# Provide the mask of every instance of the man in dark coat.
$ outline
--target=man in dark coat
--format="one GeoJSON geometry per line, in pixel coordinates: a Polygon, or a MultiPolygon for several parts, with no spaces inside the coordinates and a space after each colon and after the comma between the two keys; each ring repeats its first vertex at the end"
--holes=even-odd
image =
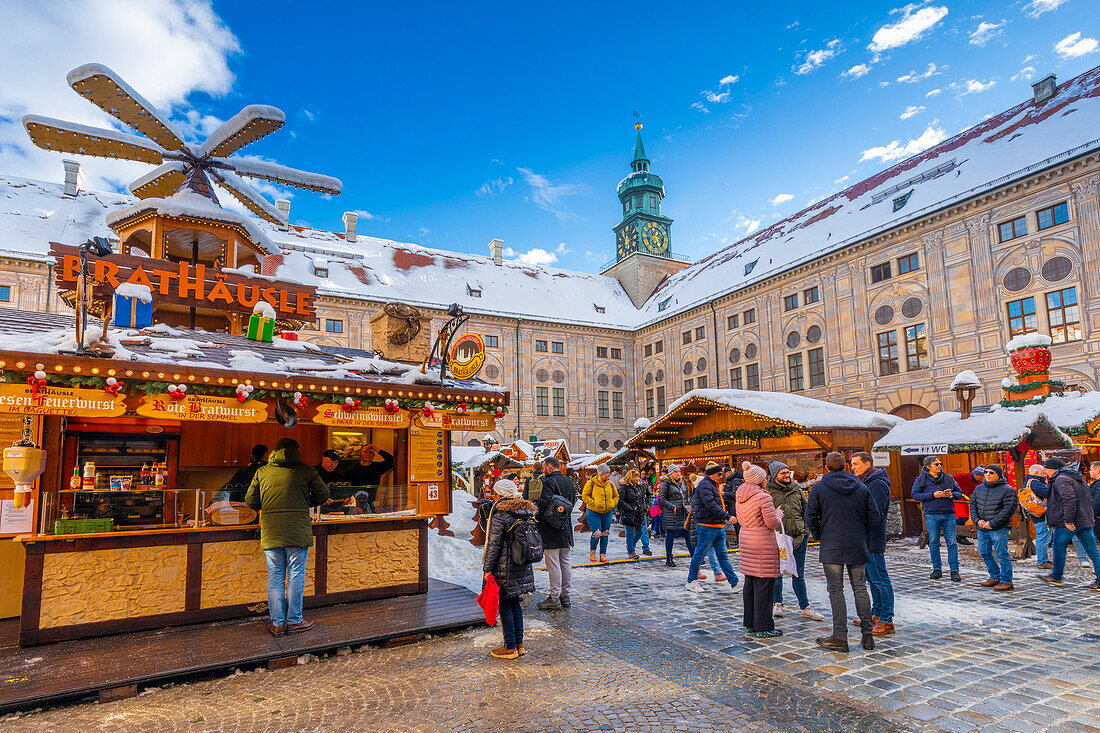
{"type": "Polygon", "coordinates": [[[725,524],[732,515],[726,510],[723,496],[715,481],[722,468],[712,461],[706,465],[704,477],[699,481],[691,498],[691,512],[696,524],[698,540],[693,552],[689,568],[687,587],[694,591],[701,591],[702,587],[698,581],[700,568],[704,559],[712,549],[716,554],[719,567],[714,568],[715,573],[722,572],[732,588],[736,589],[739,579],[735,573],[729,560],[725,540],[725,524]]]}
{"type": "Polygon", "coordinates": [[[1056,586],[1061,586],[1068,546],[1074,537],[1078,538],[1092,562],[1096,580],[1085,589],[1100,591],[1100,552],[1094,532],[1095,519],[1091,494],[1080,473],[1066,467],[1059,458],[1049,458],[1044,462],[1050,491],[1048,502],[1047,521],[1054,531],[1054,566],[1050,575],[1041,575],[1038,579],[1056,586]]]}
{"type": "Polygon", "coordinates": [[[559,460],[551,455],[542,462],[541,494],[532,500],[535,504],[539,530],[544,546],[544,557],[548,573],[550,589],[548,597],[536,606],[541,610],[554,610],[570,607],[571,573],[572,568],[569,558],[569,552],[574,543],[572,523],[572,507],[576,505],[577,493],[573,482],[561,473],[559,460]],[[547,513],[555,496],[562,497],[568,505],[564,525],[556,526],[547,521],[547,513]]]}
{"type": "Polygon", "coordinates": [[[842,578],[846,570],[853,590],[862,636],[863,649],[874,649],[874,641],[870,599],[865,582],[865,566],[869,558],[867,536],[870,530],[879,524],[881,517],[869,490],[853,476],[845,471],[845,460],[842,454],[833,451],[826,456],[826,475],[811,489],[805,515],[806,524],[812,535],[820,541],[819,555],[826,577],[832,613],[832,636],[814,639],[817,644],[829,650],[848,652],[847,609],[842,578]]]}
{"type": "Polygon", "coordinates": [[[347,468],[344,472],[344,480],[353,487],[364,487],[369,497],[369,502],[372,512],[376,511],[376,499],[382,476],[391,470],[394,465],[394,457],[386,451],[379,449],[374,444],[369,444],[362,447],[360,451],[360,461],[347,468]],[[375,460],[380,455],[381,460],[375,460]]]}
{"type": "Polygon", "coordinates": [[[268,446],[259,443],[251,448],[249,462],[246,466],[239,468],[223,487],[224,497],[215,498],[225,498],[230,501],[243,502],[246,494],[258,469],[266,464],[265,457],[268,451],[268,446]]]}
{"type": "Polygon", "coordinates": [[[885,556],[889,510],[891,499],[891,485],[888,474],[883,468],[874,468],[872,455],[867,452],[856,452],[851,459],[852,472],[868,489],[882,520],[868,531],[867,539],[869,559],[866,566],[866,574],[872,597],[871,613],[874,624],[872,631],[873,635],[887,635],[896,632],[893,622],[894,606],[894,594],[891,581],[886,567],[885,556]]]}
{"type": "Polygon", "coordinates": [[[1016,492],[1005,480],[1003,468],[996,464],[985,466],[985,482],[975,488],[970,499],[969,514],[978,529],[978,550],[987,567],[990,577],[980,584],[984,587],[992,587],[998,591],[1013,591],[1011,555],[1008,550],[1008,544],[1011,520],[1018,504],[1016,492]]]}
{"type": "Polygon", "coordinates": [[[260,512],[260,547],[265,553],[268,571],[268,603],[271,622],[268,630],[275,636],[311,629],[315,622],[303,620],[302,613],[306,566],[309,548],[313,543],[313,531],[309,508],[323,504],[329,497],[329,490],[313,468],[303,462],[297,441],[291,438],[281,438],[266,465],[256,471],[245,499],[249,507],[260,512]]]}
{"type": "Polygon", "coordinates": [[[915,481],[911,493],[912,500],[921,501],[928,538],[930,555],[933,569],[930,578],[934,580],[942,577],[940,547],[941,534],[947,546],[948,560],[952,581],[961,582],[959,571],[955,501],[961,501],[964,495],[952,476],[944,472],[942,461],[938,456],[927,456],[924,460],[922,472],[915,481]]]}

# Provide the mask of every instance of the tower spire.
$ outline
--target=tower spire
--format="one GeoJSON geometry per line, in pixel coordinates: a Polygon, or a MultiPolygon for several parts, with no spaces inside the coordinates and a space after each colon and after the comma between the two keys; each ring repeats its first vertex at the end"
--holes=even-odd
{"type": "Polygon", "coordinates": [[[636,172],[644,171],[648,170],[649,160],[646,156],[640,132],[642,125],[640,122],[635,124],[636,134],[636,140],[634,152],[634,158],[632,162],[632,170],[636,172]]]}

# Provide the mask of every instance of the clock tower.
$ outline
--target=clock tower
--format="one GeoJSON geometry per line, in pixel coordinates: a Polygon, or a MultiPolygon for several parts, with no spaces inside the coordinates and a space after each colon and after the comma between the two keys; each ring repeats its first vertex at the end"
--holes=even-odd
{"type": "Polygon", "coordinates": [[[687,262],[672,255],[670,228],[673,220],[661,214],[661,207],[665,192],[662,178],[649,171],[650,161],[646,156],[640,132],[642,125],[636,124],[636,140],[630,174],[618,184],[617,194],[622,206],[623,220],[613,228],[616,236],[616,255],[614,263],[601,273],[618,279],[636,306],[640,307],[665,277],[687,266],[687,262]]]}

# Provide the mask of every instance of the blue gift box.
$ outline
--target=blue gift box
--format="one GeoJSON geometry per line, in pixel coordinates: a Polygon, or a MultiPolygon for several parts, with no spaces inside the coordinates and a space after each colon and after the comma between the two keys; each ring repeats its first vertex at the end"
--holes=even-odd
{"type": "Polygon", "coordinates": [[[153,302],[146,303],[136,298],[116,294],[114,296],[114,317],[113,322],[115,326],[129,328],[144,328],[152,325],[153,302]]]}

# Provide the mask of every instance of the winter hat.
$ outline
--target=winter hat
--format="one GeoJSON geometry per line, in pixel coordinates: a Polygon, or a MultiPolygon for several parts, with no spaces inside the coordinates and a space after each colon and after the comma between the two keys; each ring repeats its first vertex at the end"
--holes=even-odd
{"type": "MultiPolygon", "coordinates": [[[[987,468],[991,468],[992,466],[987,467],[980,464],[971,471],[971,475],[976,481],[980,481],[984,480],[984,473],[987,468]]],[[[1002,477],[1003,479],[1003,472],[1001,472],[1002,477]]]]}
{"type": "Polygon", "coordinates": [[[777,460],[773,460],[769,463],[768,472],[770,478],[774,479],[781,470],[790,468],[784,463],[777,460]]]}
{"type": "Polygon", "coordinates": [[[370,512],[370,503],[369,494],[364,491],[359,491],[354,494],[354,500],[357,508],[361,511],[366,512],[370,512]]]}
{"type": "Polygon", "coordinates": [[[674,464],[667,466],[665,473],[669,476],[673,473],[682,471],[681,466],[674,464]]]}
{"type": "Polygon", "coordinates": [[[994,464],[990,464],[984,467],[984,471],[992,471],[997,474],[999,479],[1004,479],[1004,472],[1001,466],[994,464]]]}
{"type": "Polygon", "coordinates": [[[767,478],[767,474],[764,469],[747,461],[743,465],[744,479],[745,483],[754,484],[762,487],[764,482],[767,478]]]}
{"type": "Polygon", "coordinates": [[[1043,463],[1043,467],[1048,469],[1057,470],[1064,468],[1065,465],[1063,461],[1055,457],[1050,457],[1043,463]]]}
{"type": "Polygon", "coordinates": [[[493,484],[493,491],[504,498],[520,498],[520,493],[519,488],[514,481],[507,479],[500,479],[493,484]]]}
{"type": "Polygon", "coordinates": [[[603,464],[597,467],[597,473],[600,475],[609,475],[611,471],[610,472],[610,468],[607,464],[603,464]]]}
{"type": "Polygon", "coordinates": [[[708,462],[705,468],[705,474],[708,476],[719,474],[723,471],[722,467],[718,464],[714,462],[708,462]]]}

